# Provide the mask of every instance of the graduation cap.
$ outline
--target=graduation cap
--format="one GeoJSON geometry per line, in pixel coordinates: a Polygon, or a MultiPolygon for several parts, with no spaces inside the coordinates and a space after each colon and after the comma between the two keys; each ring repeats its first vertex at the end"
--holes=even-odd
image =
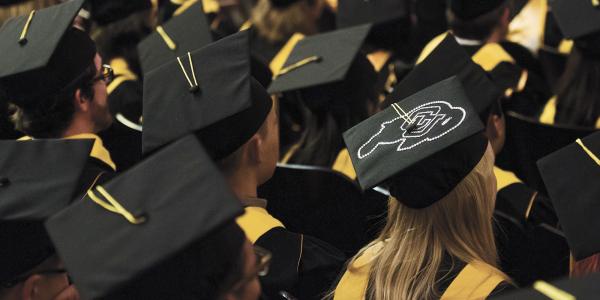
{"type": "Polygon", "coordinates": [[[493,104],[497,102],[502,95],[497,86],[489,79],[487,74],[480,66],[473,62],[471,58],[461,46],[456,41],[453,35],[449,34],[444,39],[431,53],[424,61],[419,64],[394,88],[394,92],[385,99],[384,104],[384,108],[419,91],[435,83],[456,75],[460,80],[471,103],[483,121],[487,121],[490,108],[493,104]]]}
{"type": "Polygon", "coordinates": [[[379,24],[406,17],[408,15],[408,11],[405,1],[389,0],[363,1],[349,0],[338,0],[337,19],[337,24],[338,28],[343,28],[368,23],[379,24]]]}
{"type": "Polygon", "coordinates": [[[369,24],[349,28],[307,37],[299,41],[291,52],[282,68],[276,73],[273,81],[268,90],[269,93],[277,93],[304,89],[342,81],[347,75],[361,47],[371,28],[369,24]]]}
{"type": "Polygon", "coordinates": [[[597,183],[600,179],[600,133],[595,133],[585,138],[579,139],[574,143],[545,157],[538,161],[538,167],[563,229],[572,252],[576,260],[580,260],[600,252],[600,237],[598,230],[600,223],[598,216],[600,209],[600,204],[598,200],[600,196],[600,187],[597,183]]]}
{"type": "MultiPolygon", "coordinates": [[[[49,234],[83,298],[88,299],[99,299],[123,288],[151,270],[174,257],[191,245],[216,231],[222,230],[243,212],[240,201],[229,191],[227,184],[198,141],[194,136],[187,136],[151,156],[145,161],[105,184],[97,186],[86,193],[85,198],[48,220],[46,224],[49,234]]],[[[241,245],[245,237],[241,232],[229,237],[241,245]]],[[[156,274],[164,280],[170,280],[163,274],[156,274]]],[[[226,230],[222,235],[227,236],[232,230],[226,230]]],[[[212,249],[218,254],[221,249],[212,249]]]]}
{"type": "Polygon", "coordinates": [[[93,65],[96,49],[94,44],[87,34],[70,26],[73,20],[83,4],[84,0],[75,0],[36,11],[32,11],[29,15],[16,17],[5,22],[0,31],[0,88],[7,94],[9,101],[21,106],[29,106],[37,104],[36,102],[66,91],[79,81],[87,68],[93,65]]]}
{"type": "Polygon", "coordinates": [[[298,2],[302,0],[269,0],[269,1],[274,8],[283,9],[288,7],[293,4],[298,2]]]}
{"type": "Polygon", "coordinates": [[[358,181],[363,190],[373,187],[382,183],[388,186],[391,194],[407,206],[414,208],[424,208],[440,200],[450,192],[472,171],[485,153],[488,143],[482,131],[484,127],[472,106],[458,78],[452,77],[433,85],[397,103],[357,125],[344,133],[344,139],[357,173],[358,181]]]}
{"type": "Polygon", "coordinates": [[[6,284],[20,275],[30,270],[52,255],[55,251],[43,225],[46,219],[69,205],[74,197],[93,142],[89,140],[43,140],[21,141],[5,140],[0,142],[0,284],[6,284]]]}
{"type": "Polygon", "coordinates": [[[92,18],[99,26],[104,26],[126,18],[132,14],[152,8],[151,0],[129,0],[125,1],[121,0],[90,0],[90,5],[92,18]]]}
{"type": "Polygon", "coordinates": [[[491,298],[495,300],[550,300],[554,299],[571,300],[588,300],[597,299],[597,297],[600,293],[600,274],[596,273],[583,277],[577,278],[563,279],[550,283],[543,281],[536,281],[531,288],[521,290],[501,296],[491,298]]]}
{"type": "Polygon", "coordinates": [[[144,113],[143,152],[146,153],[188,134],[194,132],[201,140],[212,158],[219,159],[231,154],[255,134],[263,123],[272,107],[272,100],[260,83],[251,76],[251,68],[248,35],[245,30],[222,39],[205,47],[173,60],[147,74],[144,79],[144,113]]]}
{"type": "Polygon", "coordinates": [[[469,20],[474,19],[480,16],[490,12],[498,8],[503,4],[507,2],[507,0],[449,0],[449,9],[459,18],[463,20],[469,20]]]}
{"type": "Polygon", "coordinates": [[[555,18],[563,34],[566,38],[573,39],[579,38],[600,31],[600,2],[596,0],[551,0],[549,3],[555,18]]]}
{"type": "Polygon", "coordinates": [[[157,26],[156,30],[142,41],[138,44],[138,51],[142,69],[144,74],[163,64],[174,60],[178,57],[186,55],[190,51],[196,50],[205,46],[212,42],[212,37],[206,17],[201,8],[201,2],[197,2],[192,7],[181,14],[172,18],[162,26],[157,26]]]}

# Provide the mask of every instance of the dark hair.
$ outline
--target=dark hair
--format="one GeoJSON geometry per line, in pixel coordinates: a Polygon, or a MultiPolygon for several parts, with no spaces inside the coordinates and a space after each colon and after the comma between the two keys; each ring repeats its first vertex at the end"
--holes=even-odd
{"type": "Polygon", "coordinates": [[[347,78],[343,81],[335,84],[306,89],[300,92],[300,96],[306,107],[304,111],[304,130],[296,151],[289,161],[291,163],[329,167],[333,164],[339,152],[344,147],[342,133],[369,117],[369,103],[376,107],[377,99],[377,94],[375,90],[376,74],[372,66],[363,54],[358,56],[348,72],[347,78]]]}
{"type": "Polygon", "coordinates": [[[93,61],[80,77],[69,87],[55,95],[50,95],[46,98],[28,102],[33,104],[29,106],[18,106],[11,103],[10,108],[14,112],[11,117],[16,129],[34,138],[59,138],[72,122],[75,109],[73,101],[76,91],[80,90],[81,96],[92,101],[94,96],[93,85],[92,79],[97,75],[96,65],[93,61]]]}
{"type": "Polygon", "coordinates": [[[114,300],[127,299],[175,299],[182,300],[219,299],[244,278],[245,254],[243,250],[245,239],[244,233],[236,223],[229,223],[219,230],[214,231],[206,237],[192,243],[186,249],[149,270],[124,287],[110,295],[102,298],[114,300]]]}
{"type": "Polygon", "coordinates": [[[99,28],[98,32],[95,36],[95,41],[98,48],[98,52],[105,61],[109,61],[114,58],[122,57],[126,60],[131,70],[141,76],[141,68],[138,55],[137,46],[144,38],[152,32],[152,28],[149,19],[150,10],[146,10],[131,15],[126,18],[99,28]]]}
{"type": "Polygon", "coordinates": [[[452,30],[455,35],[461,38],[479,40],[484,40],[488,38],[499,23],[506,8],[510,7],[510,1],[507,1],[495,9],[489,12],[470,20],[464,20],[455,15],[449,8],[446,14],[449,28],[452,30]]]}
{"type": "MultiPolygon", "coordinates": [[[[591,53],[587,54],[576,46],[572,51],[567,62],[566,68],[561,79],[559,81],[557,96],[557,104],[555,120],[558,123],[579,126],[594,127],[598,118],[600,117],[600,89],[598,89],[598,83],[600,83],[600,55],[595,55],[591,53]]],[[[585,38],[585,41],[590,42],[592,38],[596,38],[600,42],[600,34],[596,37],[585,38]]],[[[598,43],[597,51],[600,51],[600,43],[598,43]]]]}

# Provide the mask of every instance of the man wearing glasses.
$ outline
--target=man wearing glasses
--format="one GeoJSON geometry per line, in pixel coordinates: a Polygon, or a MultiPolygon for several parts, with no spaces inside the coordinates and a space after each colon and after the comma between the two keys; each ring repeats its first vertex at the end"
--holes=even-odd
{"type": "Polygon", "coordinates": [[[82,6],[84,0],[75,0],[30,13],[7,21],[0,30],[0,100],[9,102],[12,112],[12,120],[18,130],[26,135],[25,139],[61,138],[68,139],[93,139],[95,143],[90,155],[94,171],[90,176],[95,177],[98,173],[114,171],[116,167],[100,138],[96,134],[109,126],[113,120],[108,107],[106,85],[111,79],[112,72],[109,66],[103,65],[93,42],[86,33],[72,27],[72,21],[82,6]]]}

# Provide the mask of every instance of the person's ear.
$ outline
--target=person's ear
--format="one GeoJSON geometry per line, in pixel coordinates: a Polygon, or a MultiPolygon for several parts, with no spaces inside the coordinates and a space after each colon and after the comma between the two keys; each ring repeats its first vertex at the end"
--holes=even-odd
{"type": "Polygon", "coordinates": [[[90,108],[89,103],[90,105],[90,99],[86,99],[88,98],[81,92],[81,89],[77,89],[74,95],[73,101],[76,111],[78,111],[87,112],[90,108]]]}
{"type": "Polygon", "coordinates": [[[252,164],[258,164],[262,162],[264,160],[262,148],[263,148],[264,142],[260,137],[259,134],[254,134],[250,140],[246,143],[246,153],[248,158],[252,164]]]}
{"type": "Polygon", "coordinates": [[[24,300],[31,300],[36,299],[40,292],[39,290],[43,276],[38,274],[34,274],[30,276],[23,282],[23,286],[21,292],[21,299],[24,300]]]}

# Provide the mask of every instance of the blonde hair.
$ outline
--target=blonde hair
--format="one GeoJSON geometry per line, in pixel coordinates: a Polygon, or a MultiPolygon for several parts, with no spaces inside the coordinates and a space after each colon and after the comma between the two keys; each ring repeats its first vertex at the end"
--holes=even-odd
{"type": "MultiPolygon", "coordinates": [[[[354,259],[360,256],[368,248],[378,243],[385,244],[371,263],[366,299],[390,300],[394,299],[413,300],[437,299],[441,296],[435,288],[439,269],[445,252],[464,262],[481,261],[497,269],[497,255],[492,225],[492,221],[496,190],[494,184],[489,184],[489,180],[495,180],[493,176],[494,154],[489,144],[486,152],[475,168],[446,196],[438,202],[425,209],[411,209],[392,197],[389,200],[388,222],[378,238],[360,251],[354,259]]],[[[508,280],[507,276],[496,269],[499,275],[508,280]]]]}
{"type": "Polygon", "coordinates": [[[37,10],[51,6],[59,3],[59,0],[32,0],[23,3],[19,3],[12,5],[4,7],[0,7],[0,26],[7,20],[13,17],[24,15],[28,15],[33,9],[37,10]]]}
{"type": "Polygon", "coordinates": [[[317,20],[311,17],[318,5],[320,7],[323,0],[302,0],[292,4],[287,7],[282,9],[274,8],[271,4],[270,0],[260,0],[252,11],[251,20],[252,24],[256,28],[259,35],[272,43],[278,43],[287,41],[294,33],[301,33],[305,35],[309,35],[317,33],[318,29],[317,24],[317,20]]]}

